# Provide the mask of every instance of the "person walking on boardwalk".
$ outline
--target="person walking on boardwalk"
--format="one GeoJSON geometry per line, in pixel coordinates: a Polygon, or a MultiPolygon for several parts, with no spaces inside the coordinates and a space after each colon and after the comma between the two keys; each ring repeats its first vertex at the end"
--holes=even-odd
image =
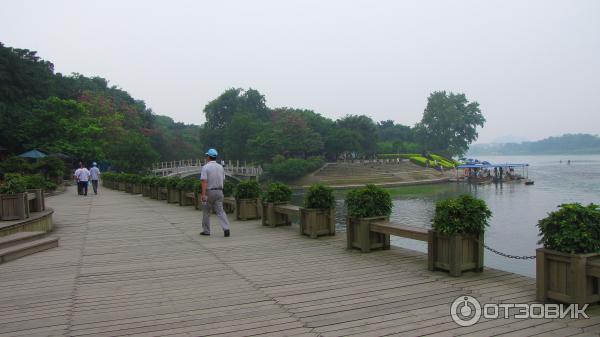
{"type": "Polygon", "coordinates": [[[223,209],[223,197],[224,199],[223,189],[225,177],[224,169],[216,160],[218,153],[215,149],[211,148],[206,152],[207,162],[201,169],[201,200],[203,204],[203,216],[202,223],[203,231],[199,234],[206,236],[210,235],[210,212],[214,208],[224,233],[225,238],[230,236],[230,225],[227,217],[223,209]]]}
{"type": "Polygon", "coordinates": [[[97,195],[98,183],[100,174],[100,170],[97,167],[97,163],[95,162],[93,162],[93,166],[90,170],[90,176],[94,193],[96,195],[97,195]]]}
{"type": "Polygon", "coordinates": [[[84,167],[83,162],[79,162],[80,168],[75,171],[74,175],[77,182],[78,190],[78,195],[82,195],[87,196],[88,184],[89,179],[90,177],[90,173],[88,169],[84,167]]]}

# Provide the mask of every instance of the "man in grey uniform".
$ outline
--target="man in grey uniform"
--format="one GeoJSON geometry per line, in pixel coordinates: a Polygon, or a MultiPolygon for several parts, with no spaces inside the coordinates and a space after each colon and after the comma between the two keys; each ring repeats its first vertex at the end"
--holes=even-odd
{"type": "Polygon", "coordinates": [[[230,225],[227,217],[223,209],[223,190],[225,175],[223,167],[215,161],[219,153],[216,150],[211,148],[206,152],[207,162],[201,169],[201,179],[202,187],[201,200],[203,203],[203,218],[202,222],[203,230],[200,235],[210,236],[210,214],[212,209],[214,209],[219,219],[220,224],[223,229],[225,238],[230,236],[230,225]]]}

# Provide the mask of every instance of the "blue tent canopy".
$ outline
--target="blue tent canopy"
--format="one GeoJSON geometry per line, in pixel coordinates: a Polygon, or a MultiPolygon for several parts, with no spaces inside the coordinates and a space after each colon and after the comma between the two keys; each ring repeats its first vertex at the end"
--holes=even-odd
{"type": "Polygon", "coordinates": [[[36,149],[23,153],[17,156],[27,158],[34,158],[34,159],[46,157],[46,154],[45,154],[41,152],[36,149]]]}
{"type": "Polygon", "coordinates": [[[460,165],[456,167],[460,169],[471,168],[520,168],[527,167],[530,165],[526,163],[504,163],[502,164],[470,164],[460,165]]]}

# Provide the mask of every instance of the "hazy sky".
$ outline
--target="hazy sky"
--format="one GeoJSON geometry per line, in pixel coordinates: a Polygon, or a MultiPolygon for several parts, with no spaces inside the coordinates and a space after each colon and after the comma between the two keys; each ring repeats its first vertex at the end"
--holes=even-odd
{"type": "Polygon", "coordinates": [[[230,87],[255,88],[265,95],[270,107],[285,106],[310,109],[332,118],[353,114],[368,114],[376,121],[390,119],[410,126],[420,120],[429,93],[436,90],[464,92],[470,100],[478,101],[487,120],[478,142],[488,142],[507,135],[531,139],[576,132],[600,134],[600,1],[525,1],[420,1],[288,1],[277,0],[267,1],[55,1],[0,0],[0,41],[9,46],[37,50],[40,56],[53,62],[57,72],[101,76],[145,102],[153,111],[187,123],[203,123],[203,105],[230,87]]]}

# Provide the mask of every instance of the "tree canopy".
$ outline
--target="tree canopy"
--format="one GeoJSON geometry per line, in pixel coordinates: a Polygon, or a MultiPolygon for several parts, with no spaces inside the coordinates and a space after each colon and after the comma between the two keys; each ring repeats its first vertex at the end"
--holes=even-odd
{"type": "Polygon", "coordinates": [[[216,147],[224,159],[252,161],[270,168],[272,176],[288,178],[314,170],[326,160],[335,160],[339,158],[370,158],[382,153],[415,153],[423,151],[434,151],[449,155],[463,155],[471,142],[477,138],[477,129],[485,122],[477,102],[468,102],[464,94],[435,92],[430,95],[422,120],[414,127],[398,124],[391,120],[376,122],[366,115],[347,115],[336,120],[328,118],[312,110],[284,107],[269,108],[265,96],[255,89],[230,88],[204,106],[205,122],[202,126],[179,123],[168,117],[155,114],[144,103],[100,77],[88,77],[75,73],[67,76],[54,72],[53,64],[38,57],[35,51],[7,47],[0,43],[0,143],[11,155],[35,148],[46,152],[66,153],[86,162],[105,161],[118,170],[132,172],[148,169],[153,162],[202,157],[207,148],[216,147]]]}

